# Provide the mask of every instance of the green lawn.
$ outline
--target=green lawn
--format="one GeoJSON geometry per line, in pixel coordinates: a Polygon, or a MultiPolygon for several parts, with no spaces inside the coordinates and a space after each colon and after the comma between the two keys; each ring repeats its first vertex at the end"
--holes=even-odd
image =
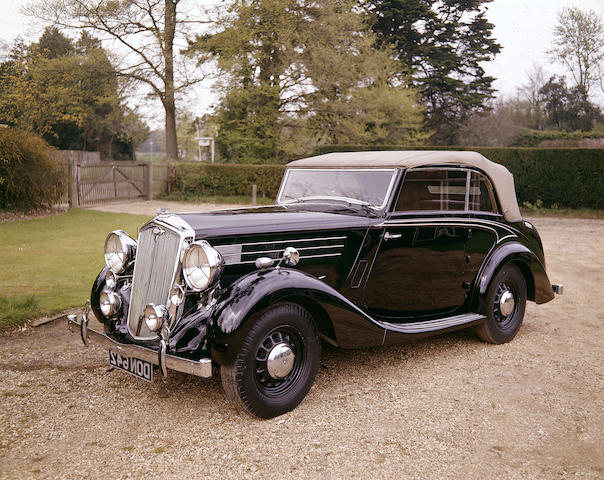
{"type": "Polygon", "coordinates": [[[103,252],[104,240],[109,232],[120,228],[136,239],[137,230],[149,217],[137,215],[119,214],[77,209],[70,209],[69,213],[37,219],[0,223],[0,329],[19,324],[34,316],[54,313],[83,304],[88,299],[92,284],[104,264],[103,252]]]}

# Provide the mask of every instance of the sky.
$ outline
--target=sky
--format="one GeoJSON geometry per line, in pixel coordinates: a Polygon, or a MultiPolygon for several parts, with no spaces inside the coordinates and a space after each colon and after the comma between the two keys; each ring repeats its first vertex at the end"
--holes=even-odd
{"type": "MultiPolygon", "coordinates": [[[[508,97],[514,95],[516,88],[526,82],[526,72],[535,64],[542,65],[547,75],[566,73],[562,67],[552,63],[546,54],[553,39],[553,29],[557,21],[557,14],[563,7],[577,7],[585,10],[592,9],[604,18],[604,0],[493,0],[488,6],[487,18],[494,24],[494,36],[503,48],[493,61],[484,63],[486,72],[497,79],[494,85],[500,95],[508,97]]],[[[30,0],[0,0],[3,15],[0,19],[0,49],[3,43],[10,44],[18,35],[29,41],[37,39],[45,27],[20,14],[19,9],[30,0]]],[[[188,106],[198,115],[208,112],[216,98],[209,84],[203,84],[189,97],[188,106]]],[[[147,108],[142,113],[146,115],[151,126],[155,128],[161,124],[153,112],[156,107],[147,108]]],[[[601,95],[597,100],[602,103],[601,95]]]]}

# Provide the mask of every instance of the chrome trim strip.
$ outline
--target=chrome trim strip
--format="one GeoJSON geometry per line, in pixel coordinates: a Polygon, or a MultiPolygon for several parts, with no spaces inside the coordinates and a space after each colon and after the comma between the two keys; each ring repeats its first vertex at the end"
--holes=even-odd
{"type": "Polygon", "coordinates": [[[505,225],[493,221],[485,220],[481,220],[474,222],[468,219],[442,218],[438,218],[426,221],[423,219],[397,219],[387,220],[374,226],[374,228],[382,227],[386,228],[390,227],[405,226],[439,226],[443,225],[460,226],[464,226],[476,228],[480,227],[492,231],[495,235],[497,239],[496,244],[507,238],[517,238],[518,236],[514,231],[505,225]],[[491,225],[498,226],[511,234],[501,237],[491,225]]]}
{"type": "Polygon", "coordinates": [[[485,315],[474,313],[468,313],[470,314],[465,314],[433,320],[417,322],[396,324],[388,322],[379,322],[387,329],[392,332],[414,334],[435,331],[485,319],[485,315]]]}
{"type": "MultiPolygon", "coordinates": [[[[107,347],[119,353],[124,356],[137,358],[151,363],[151,364],[159,366],[159,359],[158,352],[148,348],[133,344],[125,344],[117,342],[106,335],[89,327],[85,327],[87,335],[88,343],[92,340],[97,344],[107,347]]],[[[203,358],[198,361],[195,361],[171,355],[165,354],[165,363],[167,368],[173,370],[209,379],[212,375],[212,363],[211,358],[203,358]]],[[[74,325],[81,329],[81,323],[74,319],[68,319],[67,322],[70,328],[74,325]]]]}
{"type": "MultiPolygon", "coordinates": [[[[225,254],[222,255],[226,259],[227,257],[234,256],[253,255],[269,253],[275,253],[282,252],[284,249],[276,249],[278,250],[273,250],[255,251],[225,254]]],[[[326,245],[320,246],[302,247],[296,249],[298,250],[315,250],[331,248],[342,248],[346,245],[340,244],[335,245],[326,245]]]]}
{"type": "MultiPolygon", "coordinates": [[[[318,241],[335,240],[339,240],[346,239],[346,236],[335,236],[333,237],[316,237],[305,239],[278,240],[273,241],[253,242],[236,244],[243,246],[261,245],[268,244],[284,243],[303,242],[318,241]]],[[[220,245],[214,248],[224,246],[220,245]]],[[[231,243],[226,245],[231,246],[231,243]]],[[[246,252],[242,252],[243,254],[248,253],[246,252]]]]}
{"type": "MultiPolygon", "coordinates": [[[[329,254],[322,254],[300,257],[300,260],[315,258],[331,257],[340,256],[343,254],[341,253],[331,253],[329,254]]],[[[232,265],[253,264],[255,264],[255,260],[251,261],[244,261],[236,263],[230,264],[232,265]]]]}

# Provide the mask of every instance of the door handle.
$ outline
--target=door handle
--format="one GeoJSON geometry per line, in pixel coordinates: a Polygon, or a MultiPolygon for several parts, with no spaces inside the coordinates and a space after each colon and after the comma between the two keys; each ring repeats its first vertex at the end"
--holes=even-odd
{"type": "Polygon", "coordinates": [[[402,234],[393,234],[389,232],[386,232],[384,236],[384,240],[386,241],[394,239],[398,239],[402,237],[402,234]]]}

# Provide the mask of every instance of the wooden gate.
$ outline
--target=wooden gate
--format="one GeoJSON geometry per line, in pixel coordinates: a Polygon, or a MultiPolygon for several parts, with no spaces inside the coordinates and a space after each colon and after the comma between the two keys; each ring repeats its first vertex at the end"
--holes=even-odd
{"type": "Polygon", "coordinates": [[[87,164],[72,162],[71,167],[71,173],[72,181],[70,201],[72,207],[86,206],[121,200],[138,199],[152,200],[153,190],[153,170],[151,163],[124,162],[87,164]]]}

